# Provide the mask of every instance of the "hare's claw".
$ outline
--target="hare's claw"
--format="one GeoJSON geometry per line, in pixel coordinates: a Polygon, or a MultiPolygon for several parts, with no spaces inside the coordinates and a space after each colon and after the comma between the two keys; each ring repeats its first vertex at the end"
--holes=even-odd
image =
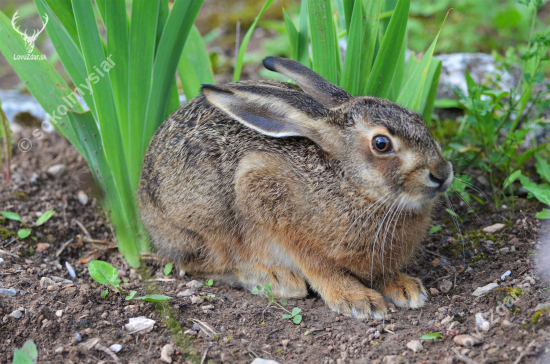
{"type": "Polygon", "coordinates": [[[381,285],[381,292],[385,299],[393,303],[398,307],[402,307],[419,308],[423,307],[428,296],[426,290],[419,279],[400,273],[398,273],[394,278],[381,285]]]}

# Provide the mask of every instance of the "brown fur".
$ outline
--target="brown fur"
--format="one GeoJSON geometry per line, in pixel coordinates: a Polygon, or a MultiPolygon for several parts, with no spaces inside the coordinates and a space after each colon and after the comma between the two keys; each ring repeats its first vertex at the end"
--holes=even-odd
{"type": "Polygon", "coordinates": [[[146,152],[139,192],[142,219],[159,253],[183,266],[188,272],[223,277],[248,289],[271,282],[278,297],[304,297],[307,293],[306,282],[319,293],[331,309],[352,316],[382,318],[386,310],[384,298],[400,306],[421,307],[427,294],[420,281],[398,272],[412,257],[427,228],[435,199],[450,183],[452,172],[419,114],[387,101],[371,97],[353,97],[295,62],[270,57],[263,64],[295,79],[300,87],[287,83],[270,81],[230,83],[222,87],[207,86],[203,93],[173,114],[157,131],[146,152]],[[397,151],[386,155],[375,152],[370,144],[374,133],[382,133],[390,138],[397,151]],[[429,185],[428,173],[447,182],[438,189],[429,185]]]}

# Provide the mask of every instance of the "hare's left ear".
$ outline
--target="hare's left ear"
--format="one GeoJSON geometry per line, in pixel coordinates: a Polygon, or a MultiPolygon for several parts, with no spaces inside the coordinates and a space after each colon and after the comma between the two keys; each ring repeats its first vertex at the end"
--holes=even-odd
{"type": "Polygon", "coordinates": [[[309,96],[300,91],[262,85],[234,85],[224,86],[203,85],[202,91],[209,102],[230,116],[248,127],[268,136],[279,137],[302,136],[310,139],[327,151],[333,149],[334,143],[332,135],[338,134],[337,127],[328,121],[329,110],[309,96]]]}
{"type": "Polygon", "coordinates": [[[279,73],[288,77],[297,83],[304,92],[308,94],[320,103],[329,108],[337,107],[353,98],[353,96],[340,87],[328,81],[310,69],[298,62],[293,60],[279,57],[266,57],[263,62],[264,66],[268,69],[279,73]]]}

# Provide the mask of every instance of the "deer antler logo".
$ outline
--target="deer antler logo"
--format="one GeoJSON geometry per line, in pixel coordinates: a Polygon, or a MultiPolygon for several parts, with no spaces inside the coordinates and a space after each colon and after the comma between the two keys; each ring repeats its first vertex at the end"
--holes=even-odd
{"type": "Polygon", "coordinates": [[[17,10],[12,19],[12,25],[16,32],[20,34],[24,40],[26,44],[26,48],[28,53],[32,53],[35,44],[34,44],[38,36],[42,33],[45,28],[47,24],[49,19],[47,15],[47,13],[44,17],[43,23],[43,27],[40,31],[34,30],[32,36],[29,36],[26,34],[27,30],[24,31],[26,32],[21,32],[15,22],[18,17],[18,12],[17,10]]]}

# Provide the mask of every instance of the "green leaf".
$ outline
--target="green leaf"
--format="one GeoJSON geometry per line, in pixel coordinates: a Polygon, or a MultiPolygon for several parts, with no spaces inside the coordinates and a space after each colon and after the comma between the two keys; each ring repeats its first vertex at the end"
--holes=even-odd
{"type": "Polygon", "coordinates": [[[348,40],[341,80],[340,81],[340,86],[353,95],[357,96],[361,94],[363,90],[360,90],[360,76],[363,65],[361,63],[361,55],[363,43],[362,22],[363,11],[362,0],[356,0],[353,9],[353,14],[351,19],[350,30],[348,34],[348,40]]]}
{"type": "Polygon", "coordinates": [[[178,72],[187,101],[199,95],[202,84],[215,84],[209,55],[203,40],[197,28],[193,26],[188,37],[181,57],[178,64],[178,72]]]}
{"type": "Polygon", "coordinates": [[[21,349],[14,349],[13,364],[33,364],[37,363],[38,355],[37,351],[36,346],[32,340],[28,340],[21,349]]]}
{"type": "Polygon", "coordinates": [[[459,217],[455,212],[448,208],[444,209],[452,216],[459,218],[457,217],[459,217]]]}
{"type": "Polygon", "coordinates": [[[401,50],[405,37],[407,26],[410,3],[410,0],[399,0],[396,6],[381,44],[366,86],[365,93],[366,95],[384,98],[388,96],[398,63],[401,50]]]}
{"type": "Polygon", "coordinates": [[[101,298],[102,296],[102,299],[105,299],[109,291],[110,290],[106,289],[102,292],[101,298]]]}
{"type": "Polygon", "coordinates": [[[547,205],[550,205],[550,189],[543,188],[544,185],[538,185],[530,181],[528,177],[521,175],[519,177],[522,184],[525,189],[530,192],[541,202],[547,205]]]}
{"type": "Polygon", "coordinates": [[[543,209],[542,211],[538,212],[535,216],[536,218],[541,219],[550,219],[550,210],[548,209],[543,209]]]}
{"type": "MultiPolygon", "coordinates": [[[[73,43],[80,47],[80,41],[78,37],[78,33],[76,23],[73,12],[72,4],[72,0],[45,0],[48,6],[55,15],[55,18],[60,22],[70,38],[72,39],[73,43]]],[[[46,29],[51,26],[49,23],[46,29]]],[[[49,21],[53,20],[50,16],[49,21]]]]}
{"type": "Polygon", "coordinates": [[[265,291],[271,293],[272,291],[272,283],[268,283],[270,284],[264,284],[264,287],[265,291]]]}
{"type": "Polygon", "coordinates": [[[291,58],[295,60],[299,60],[298,49],[298,41],[299,37],[298,32],[294,24],[285,10],[283,8],[283,14],[286,28],[289,39],[289,41],[291,49],[291,58]]]}
{"type": "Polygon", "coordinates": [[[439,333],[430,333],[421,337],[420,340],[433,340],[438,338],[442,338],[443,336],[439,333]]]}
{"type": "Polygon", "coordinates": [[[545,180],[550,183],[550,166],[546,160],[542,158],[539,154],[535,154],[536,161],[535,166],[538,174],[545,180]]]}
{"type": "Polygon", "coordinates": [[[252,293],[252,294],[256,295],[261,291],[261,287],[259,286],[257,286],[253,288],[252,293]]]}
{"type": "Polygon", "coordinates": [[[288,314],[283,314],[283,319],[290,319],[294,316],[288,314]]]}
{"type": "Polygon", "coordinates": [[[55,212],[54,208],[43,213],[38,219],[34,225],[35,226],[40,226],[44,224],[46,222],[55,214],[55,212]]]}
{"type": "Polygon", "coordinates": [[[281,305],[283,306],[287,306],[288,304],[288,303],[285,299],[281,299],[281,305]]]}
{"type": "Polygon", "coordinates": [[[164,269],[164,275],[167,276],[170,274],[173,268],[173,263],[167,263],[164,269]]]}
{"type": "Polygon", "coordinates": [[[441,230],[441,226],[437,225],[438,226],[434,226],[430,229],[429,233],[432,234],[433,234],[441,230]]]}
{"type": "Polygon", "coordinates": [[[309,68],[310,67],[309,48],[308,25],[308,21],[307,0],[302,0],[301,4],[300,13],[300,23],[298,29],[298,58],[299,62],[309,68]]]}
{"type": "Polygon", "coordinates": [[[105,22],[107,42],[107,52],[112,58],[116,62],[116,66],[110,71],[110,76],[117,113],[120,124],[121,136],[126,156],[129,152],[129,125],[128,121],[129,115],[129,82],[128,78],[129,74],[129,33],[128,14],[126,10],[125,0],[98,0],[97,4],[105,2],[105,8],[106,17],[105,22]]]}
{"type": "Polygon", "coordinates": [[[426,80],[426,83],[423,92],[422,99],[420,105],[423,109],[422,113],[425,121],[429,127],[432,120],[432,116],[435,102],[439,85],[439,81],[441,72],[442,64],[441,60],[433,58],[435,59],[432,59],[426,80]]]}
{"type": "Polygon", "coordinates": [[[212,286],[214,281],[213,279],[209,279],[206,284],[209,288],[210,287],[212,286]]]}
{"type": "Polygon", "coordinates": [[[308,10],[311,35],[311,41],[313,64],[313,70],[328,81],[333,83],[338,84],[338,71],[340,67],[340,55],[335,34],[330,0],[310,0],[308,3],[308,10]]]}
{"type": "Polygon", "coordinates": [[[266,0],[264,5],[256,17],[254,21],[250,27],[245,35],[239,48],[239,52],[238,53],[233,77],[233,81],[239,81],[240,79],[242,69],[244,60],[244,57],[248,43],[257,24],[259,20],[265,12],[269,6],[273,3],[274,0],[266,0]]]}
{"type": "Polygon", "coordinates": [[[88,268],[90,274],[93,279],[101,284],[108,285],[118,288],[120,283],[120,280],[118,276],[118,272],[116,268],[110,264],[106,262],[97,260],[94,260],[89,263],[88,268]]]}
{"type": "Polygon", "coordinates": [[[171,297],[163,295],[155,294],[151,294],[153,295],[148,295],[140,297],[132,298],[135,300],[150,302],[154,302],[156,303],[163,302],[167,301],[171,299],[171,297]]]}
{"type": "Polygon", "coordinates": [[[442,99],[437,99],[433,105],[437,108],[462,108],[462,105],[456,100],[455,99],[441,98],[442,99]]]}
{"type": "Polygon", "coordinates": [[[440,29],[431,45],[422,58],[420,62],[409,79],[406,82],[396,102],[401,105],[419,112],[423,112],[423,105],[421,109],[421,101],[425,83],[436,44],[444,24],[448,16],[448,12],[444,19],[440,29]]]}
{"type": "Polygon", "coordinates": [[[136,295],[137,291],[131,291],[128,296],[126,296],[125,300],[130,300],[136,295]]]}
{"type": "MultiPolygon", "coordinates": [[[[302,319],[302,316],[300,315],[295,315],[293,318],[293,323],[297,325],[301,323],[302,319]]],[[[358,1],[360,0],[356,0],[358,1]]]]}
{"type": "Polygon", "coordinates": [[[363,94],[365,94],[368,80],[372,69],[376,46],[379,36],[379,25],[382,1],[383,0],[362,0],[364,12],[364,19],[362,19],[363,27],[363,42],[361,54],[361,73],[358,75],[360,79],[360,88],[363,94]]]}
{"type": "Polygon", "coordinates": [[[508,176],[504,182],[503,187],[504,190],[506,188],[511,184],[518,178],[522,175],[522,174],[521,170],[517,170],[508,176]]]}
{"type": "Polygon", "coordinates": [[[25,239],[26,238],[31,234],[31,230],[29,229],[19,229],[17,233],[19,238],[21,239],[25,239]]]}
{"type": "Polygon", "coordinates": [[[292,315],[294,316],[298,314],[302,311],[300,308],[296,307],[292,310],[292,315]]]}
{"type": "Polygon", "coordinates": [[[5,211],[1,211],[0,214],[6,218],[10,220],[19,221],[21,222],[22,221],[20,216],[16,213],[5,211]]]}

